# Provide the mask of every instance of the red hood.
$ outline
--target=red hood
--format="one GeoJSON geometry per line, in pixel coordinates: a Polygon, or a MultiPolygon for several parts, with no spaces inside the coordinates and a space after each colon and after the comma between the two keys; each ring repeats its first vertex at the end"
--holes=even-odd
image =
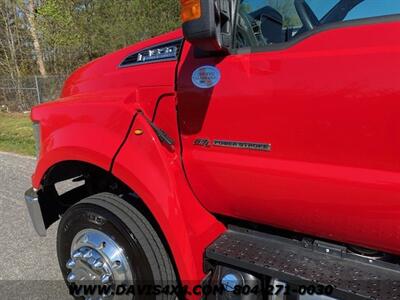
{"type": "Polygon", "coordinates": [[[78,94],[92,92],[95,87],[98,88],[99,81],[102,81],[102,88],[107,89],[107,84],[115,84],[116,80],[106,80],[111,76],[116,77],[116,72],[120,72],[119,64],[129,55],[142,49],[161,43],[176,39],[183,38],[183,35],[181,29],[161,35],[148,40],[143,41],[97,59],[77,69],[67,80],[62,91],[61,98],[78,94]],[[89,81],[96,81],[96,85],[91,85],[89,81]]]}

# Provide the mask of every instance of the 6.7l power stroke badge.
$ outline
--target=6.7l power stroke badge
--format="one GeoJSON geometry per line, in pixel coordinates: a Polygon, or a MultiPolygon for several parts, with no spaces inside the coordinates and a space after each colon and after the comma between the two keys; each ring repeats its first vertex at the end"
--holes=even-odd
{"type": "Polygon", "coordinates": [[[193,144],[197,146],[209,147],[211,146],[220,147],[231,148],[244,149],[260,151],[270,152],[272,148],[271,144],[263,143],[245,142],[239,141],[217,140],[211,141],[207,139],[203,139],[199,138],[194,141],[193,144]]]}

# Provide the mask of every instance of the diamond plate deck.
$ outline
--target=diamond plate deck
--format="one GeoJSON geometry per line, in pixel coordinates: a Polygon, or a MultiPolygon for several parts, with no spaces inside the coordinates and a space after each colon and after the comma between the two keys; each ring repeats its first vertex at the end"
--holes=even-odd
{"type": "Polygon", "coordinates": [[[206,258],[257,273],[286,281],[293,284],[315,284],[332,285],[335,289],[335,296],[341,299],[400,299],[400,268],[396,265],[383,263],[371,260],[360,261],[339,255],[326,254],[312,248],[306,248],[299,242],[273,236],[256,233],[246,230],[239,231],[230,229],[213,243],[206,251],[206,258]]]}

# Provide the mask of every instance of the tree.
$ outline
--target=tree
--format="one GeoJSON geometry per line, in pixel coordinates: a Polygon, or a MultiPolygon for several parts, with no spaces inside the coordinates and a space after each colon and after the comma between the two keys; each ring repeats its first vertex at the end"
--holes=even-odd
{"type": "Polygon", "coordinates": [[[294,0],[267,0],[267,4],[269,5],[278,11],[282,14],[284,23],[283,25],[286,26],[292,27],[301,26],[302,24],[297,12],[294,4],[294,0]]]}
{"type": "Polygon", "coordinates": [[[29,30],[32,37],[35,55],[37,66],[38,64],[39,71],[42,76],[46,76],[47,74],[44,61],[42,49],[41,44],[38,37],[36,26],[35,14],[36,10],[36,6],[34,0],[27,0],[26,2],[27,8],[26,12],[27,18],[29,25],[29,30]]]}
{"type": "Polygon", "coordinates": [[[86,62],[139,41],[179,27],[179,2],[175,0],[146,0],[110,0],[106,1],[96,0],[44,0],[38,11],[41,29],[45,43],[46,56],[50,58],[51,72],[69,72],[78,66],[86,62]]]}
{"type": "MultiPolygon", "coordinates": [[[[30,47],[30,40],[26,39],[27,33],[24,25],[24,21],[21,16],[21,12],[15,1],[3,0],[0,4],[0,75],[7,75],[7,78],[0,78],[1,80],[0,86],[4,85],[12,87],[15,91],[15,95],[13,101],[17,101],[19,109],[24,109],[26,108],[21,87],[21,76],[26,72],[31,72],[32,70],[29,64],[27,64],[27,59],[30,47]]],[[[3,90],[3,97],[6,98],[3,90]]]]}
{"type": "Polygon", "coordinates": [[[111,52],[137,42],[174,29],[180,26],[179,15],[179,0],[1,0],[0,4],[0,102],[12,103],[21,110],[29,109],[29,105],[36,96],[32,91],[22,89],[27,87],[31,88],[35,86],[35,82],[28,77],[39,74],[46,78],[41,82],[54,86],[52,82],[54,74],[66,75],[71,73],[76,68],[92,60],[111,52]],[[11,87],[7,90],[1,88],[5,86],[11,87]]]}

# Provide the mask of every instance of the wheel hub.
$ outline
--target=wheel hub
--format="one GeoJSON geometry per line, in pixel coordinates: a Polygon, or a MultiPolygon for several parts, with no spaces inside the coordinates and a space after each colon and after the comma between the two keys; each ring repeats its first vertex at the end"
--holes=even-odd
{"type": "Polygon", "coordinates": [[[93,229],[85,229],[77,234],[73,240],[71,247],[71,256],[65,266],[70,270],[67,276],[68,283],[74,283],[82,285],[88,284],[105,285],[109,286],[123,284],[128,284],[133,282],[133,278],[128,261],[123,249],[110,237],[106,234],[100,231],[93,229]]]}

